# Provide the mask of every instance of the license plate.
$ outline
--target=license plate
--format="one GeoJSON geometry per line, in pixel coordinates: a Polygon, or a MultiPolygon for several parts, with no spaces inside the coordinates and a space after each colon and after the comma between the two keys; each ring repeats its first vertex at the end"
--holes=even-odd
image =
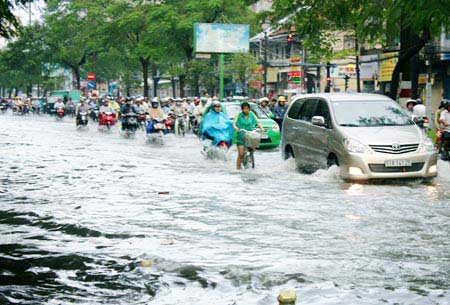
{"type": "Polygon", "coordinates": [[[408,167],[412,166],[412,164],[411,160],[389,160],[385,161],[385,166],[388,167],[408,167]]]}

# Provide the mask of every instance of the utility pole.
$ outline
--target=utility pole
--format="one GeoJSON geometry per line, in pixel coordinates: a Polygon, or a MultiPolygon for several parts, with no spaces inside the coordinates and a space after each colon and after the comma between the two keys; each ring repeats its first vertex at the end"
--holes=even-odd
{"type": "MultiPolygon", "coordinates": [[[[425,46],[426,61],[427,73],[426,94],[426,113],[428,118],[431,118],[431,112],[432,92],[432,62],[431,64],[433,54],[434,52],[434,48],[433,44],[430,43],[425,46]]],[[[429,120],[432,121],[434,120],[429,120]]]]}
{"type": "Polygon", "coordinates": [[[267,31],[264,31],[264,65],[263,63],[264,69],[264,93],[263,91],[264,97],[267,97],[267,78],[268,60],[267,54],[268,52],[268,38],[267,31]]]}
{"type": "Polygon", "coordinates": [[[32,22],[31,19],[31,13],[32,9],[31,11],[32,2],[29,2],[29,8],[28,6],[29,10],[29,25],[30,27],[32,22]]]}
{"type": "Polygon", "coordinates": [[[357,88],[357,92],[361,92],[360,79],[360,71],[359,54],[360,52],[359,47],[359,43],[358,36],[356,30],[356,25],[355,27],[355,44],[356,62],[356,74],[357,88]]]}

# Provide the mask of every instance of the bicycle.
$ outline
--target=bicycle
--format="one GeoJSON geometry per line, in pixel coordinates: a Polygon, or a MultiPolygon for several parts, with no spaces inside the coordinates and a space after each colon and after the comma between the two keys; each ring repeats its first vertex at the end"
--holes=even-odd
{"type": "Polygon", "coordinates": [[[261,130],[257,129],[253,131],[249,131],[242,129],[241,129],[237,132],[243,132],[244,134],[244,156],[242,160],[242,164],[246,170],[247,169],[248,169],[251,164],[252,169],[256,168],[255,167],[255,159],[254,154],[255,150],[259,147],[261,140],[262,135],[261,134],[261,130]]]}

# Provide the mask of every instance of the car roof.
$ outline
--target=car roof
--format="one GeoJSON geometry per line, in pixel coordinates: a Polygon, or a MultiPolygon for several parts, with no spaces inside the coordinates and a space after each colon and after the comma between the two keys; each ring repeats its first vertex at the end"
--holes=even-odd
{"type": "Polygon", "coordinates": [[[393,101],[389,97],[382,95],[378,94],[358,93],[321,93],[319,94],[305,94],[294,97],[294,100],[309,98],[322,98],[328,100],[332,102],[339,101],[362,101],[360,100],[369,101],[393,101]]]}

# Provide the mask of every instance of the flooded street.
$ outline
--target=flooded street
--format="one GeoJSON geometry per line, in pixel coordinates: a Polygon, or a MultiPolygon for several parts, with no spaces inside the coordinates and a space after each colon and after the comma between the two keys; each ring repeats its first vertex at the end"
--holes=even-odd
{"type": "Polygon", "coordinates": [[[257,170],[242,172],[234,171],[235,147],[230,153],[228,162],[205,160],[200,153],[202,145],[192,134],[183,138],[169,137],[163,147],[146,145],[142,133],[132,140],[120,138],[118,128],[109,134],[100,133],[92,123],[89,131],[76,131],[73,122],[67,118],[61,123],[50,117],[14,117],[9,114],[0,117],[0,304],[107,304],[274,305],[279,292],[284,289],[296,290],[300,304],[450,304],[450,167],[448,163],[439,163],[440,176],[430,184],[414,181],[384,184],[348,184],[338,178],[336,168],[309,175],[298,174],[292,161],[282,162],[279,151],[263,151],[256,154],[257,170]]]}

